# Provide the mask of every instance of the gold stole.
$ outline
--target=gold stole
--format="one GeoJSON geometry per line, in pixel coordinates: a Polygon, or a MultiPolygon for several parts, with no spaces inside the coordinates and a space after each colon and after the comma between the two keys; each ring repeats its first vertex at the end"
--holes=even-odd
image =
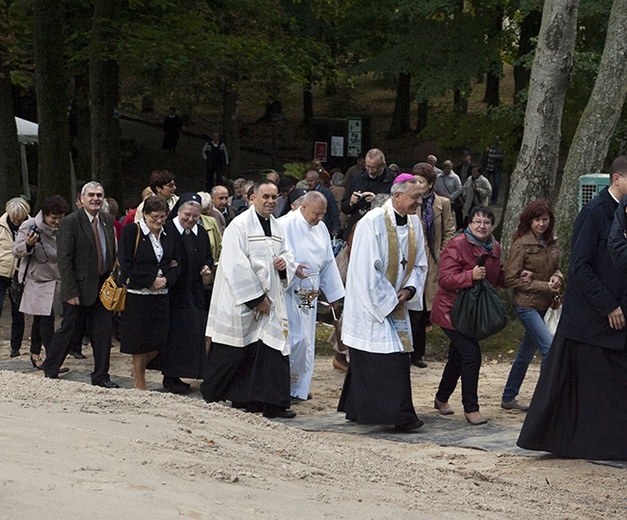
{"type": "MultiPolygon", "coordinates": [[[[392,218],[395,221],[394,211],[391,204],[385,208],[384,216],[388,241],[388,265],[386,271],[386,278],[395,288],[398,275],[399,263],[399,246],[396,226],[392,224],[392,218]]],[[[408,228],[408,256],[404,267],[405,271],[401,290],[405,285],[415,264],[417,253],[417,242],[413,222],[410,215],[407,216],[408,228]]],[[[404,302],[399,302],[391,314],[392,318],[396,320],[407,320],[404,302]]],[[[397,331],[405,351],[412,353],[413,349],[408,332],[397,331]]]]}

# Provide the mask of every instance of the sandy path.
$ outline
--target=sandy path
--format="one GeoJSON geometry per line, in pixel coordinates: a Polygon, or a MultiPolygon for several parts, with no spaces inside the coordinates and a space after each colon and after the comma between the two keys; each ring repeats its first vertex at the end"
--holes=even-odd
{"type": "MultiPolygon", "coordinates": [[[[129,388],[113,391],[87,386],[91,361],[68,360],[70,381],[45,380],[36,372],[28,369],[25,355],[10,361],[3,346],[0,358],[2,397],[0,401],[0,448],[3,454],[0,469],[0,518],[107,518],[111,517],[221,519],[262,518],[456,519],[627,518],[626,471],[579,461],[439,446],[433,443],[411,444],[363,436],[332,433],[311,433],[222,406],[204,404],[196,390],[188,396],[176,396],[157,391],[139,392],[129,388]]],[[[487,362],[482,369],[480,396],[483,413],[495,423],[513,426],[522,424],[523,414],[500,410],[498,401],[509,365],[487,362]]],[[[343,377],[331,368],[330,358],[318,358],[312,389],[315,398],[294,408],[302,415],[335,409],[343,377]]],[[[432,363],[424,371],[413,368],[414,400],[419,415],[436,414],[430,405],[443,364],[432,363]]],[[[126,387],[130,387],[127,357],[114,352],[112,375],[126,387]]],[[[464,421],[458,392],[450,402],[459,411],[451,420],[464,421]]],[[[538,366],[532,365],[528,379],[530,386],[536,381],[538,366]]],[[[151,387],[160,390],[158,375],[151,374],[151,387]]]]}

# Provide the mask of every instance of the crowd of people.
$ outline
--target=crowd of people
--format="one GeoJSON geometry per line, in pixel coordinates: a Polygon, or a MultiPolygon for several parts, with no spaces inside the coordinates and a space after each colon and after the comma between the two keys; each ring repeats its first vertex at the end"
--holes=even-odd
{"type": "MultiPolygon", "coordinates": [[[[427,331],[438,324],[450,341],[448,357],[433,404],[442,416],[455,413],[449,401],[460,379],[463,411],[470,426],[486,424],[477,399],[482,350],[478,338],[468,334],[451,315],[462,292],[486,281],[493,287],[512,288],[514,310],[526,330],[500,400],[502,409],[529,412],[519,440],[520,446],[575,457],[627,459],[618,422],[626,427],[624,378],[627,368],[624,313],[627,229],[623,196],[627,195],[627,156],[618,157],[612,166],[610,186],[584,207],[574,227],[569,279],[556,338],[543,319],[565,287],[552,208],[546,200],[533,201],[522,211],[505,265],[494,233],[495,215],[489,205],[498,200],[481,168],[466,151],[458,165],[431,156],[405,173],[395,164],[388,166],[382,150],[372,148],[345,173],[337,169],[329,171],[313,161],[300,182],[272,171],[260,182],[240,178],[228,183],[223,175],[228,161],[224,145],[215,134],[205,147],[209,191],[177,194],[175,175],[162,169],[151,173],[141,199],[125,200],[125,217],[118,218],[116,201],[105,198],[104,186],[92,180],[77,193],[75,212],[58,194],[45,199],[38,214],[31,218],[29,204],[21,198],[10,199],[0,220],[0,306],[9,287],[22,285],[21,297],[12,297],[11,358],[20,355],[25,313],[33,316],[30,351],[32,365],[54,380],[67,370],[63,361],[88,341],[93,349],[92,385],[117,389],[109,374],[112,333],[120,339],[120,352],[130,355],[135,389],[147,391],[146,370],[160,370],[165,390],[183,394],[192,386],[182,379],[202,380],[199,388],[206,402],[229,401],[232,406],[270,418],[297,416],[291,406],[312,398],[309,390],[313,373],[317,303],[322,296],[334,311],[344,310],[333,365],[346,373],[338,409],[357,424],[392,425],[398,432],[413,433],[424,425],[413,409],[410,366],[424,368],[427,331]],[[111,272],[126,289],[125,309],[118,317],[104,307],[98,293],[111,272]],[[542,358],[540,381],[530,406],[517,399],[527,370],[537,350],[542,358]],[[62,315],[61,327],[54,331],[56,315],[62,315]],[[603,417],[613,415],[611,427],[603,417]]],[[[495,150],[490,165],[493,179],[499,153],[495,150]]],[[[163,147],[174,151],[176,139],[170,138],[163,147]]]]}

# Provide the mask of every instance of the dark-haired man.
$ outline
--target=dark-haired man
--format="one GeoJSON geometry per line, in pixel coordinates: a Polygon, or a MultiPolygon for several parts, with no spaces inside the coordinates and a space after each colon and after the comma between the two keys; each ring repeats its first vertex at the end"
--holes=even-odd
{"type": "Polygon", "coordinates": [[[212,342],[209,352],[201,393],[207,402],[230,400],[234,406],[254,411],[262,411],[265,417],[293,418],[296,414],[290,410],[290,389],[288,325],[284,291],[296,273],[293,253],[288,249],[283,230],[272,215],[278,196],[277,185],[265,179],[255,185],[251,207],[232,221],[223,236],[221,260],[217,268],[208,318],[206,334],[212,342]]]}

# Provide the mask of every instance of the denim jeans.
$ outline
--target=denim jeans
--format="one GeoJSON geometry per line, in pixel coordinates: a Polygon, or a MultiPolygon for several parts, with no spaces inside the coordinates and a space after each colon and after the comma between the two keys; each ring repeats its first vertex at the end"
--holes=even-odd
{"type": "Polygon", "coordinates": [[[542,364],[546,358],[553,339],[553,337],[543,320],[546,310],[540,311],[532,308],[528,308],[517,306],[513,306],[525,329],[525,332],[518,352],[513,364],[503,392],[502,401],[509,402],[515,399],[519,392],[527,371],[529,365],[537,349],[542,354],[542,364]]]}

